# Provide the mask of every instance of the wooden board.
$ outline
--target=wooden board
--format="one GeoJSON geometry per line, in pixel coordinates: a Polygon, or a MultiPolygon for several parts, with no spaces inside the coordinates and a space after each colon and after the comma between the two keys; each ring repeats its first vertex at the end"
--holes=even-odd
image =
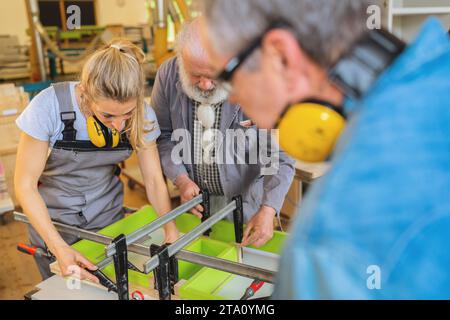
{"type": "Polygon", "coordinates": [[[292,219],[296,215],[298,211],[302,197],[303,190],[304,186],[303,185],[304,183],[309,184],[314,182],[314,180],[318,179],[324,175],[329,170],[330,164],[326,162],[318,163],[308,163],[300,161],[296,161],[295,168],[296,169],[294,178],[289,190],[286,196],[281,212],[283,216],[288,219],[292,219]]]}
{"type": "Polygon", "coordinates": [[[13,154],[5,155],[0,155],[0,162],[2,162],[5,168],[5,175],[8,192],[13,202],[14,206],[17,206],[18,204],[17,200],[15,196],[14,187],[14,176],[15,164],[16,156],[14,152],[13,154]]]}
{"type": "Polygon", "coordinates": [[[296,170],[296,174],[302,181],[307,182],[311,182],[315,179],[317,179],[324,175],[329,169],[331,165],[327,162],[315,163],[310,163],[304,162],[297,160],[295,166],[296,170]]]}
{"type": "Polygon", "coordinates": [[[294,217],[296,214],[298,205],[299,205],[302,194],[302,182],[296,177],[295,176],[288,192],[285,197],[285,202],[284,200],[283,206],[281,210],[281,214],[282,216],[290,219],[294,217]]]}
{"type": "Polygon", "coordinates": [[[8,190],[15,205],[17,205],[17,203],[14,192],[14,186],[13,182],[17,149],[20,137],[20,131],[15,122],[17,118],[29,102],[29,95],[20,88],[11,83],[0,85],[0,162],[2,162],[5,168],[5,175],[6,177],[8,190]]]}
{"type": "Polygon", "coordinates": [[[14,204],[10,196],[2,195],[0,195],[0,214],[4,214],[4,213],[13,211],[14,209],[14,204]]]}
{"type": "MultiPolygon", "coordinates": [[[[25,54],[26,47],[20,45],[17,36],[10,36],[0,36],[0,79],[7,80],[23,78],[28,78],[30,75],[29,61],[29,57],[25,54]]],[[[0,98],[0,104],[2,99],[0,98]]]]}

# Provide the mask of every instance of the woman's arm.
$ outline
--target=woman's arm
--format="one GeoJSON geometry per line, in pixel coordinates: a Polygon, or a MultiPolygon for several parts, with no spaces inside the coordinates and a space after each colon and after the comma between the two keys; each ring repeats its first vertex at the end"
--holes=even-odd
{"type": "MultiPolygon", "coordinates": [[[[73,267],[80,266],[92,270],[96,270],[96,267],[81,255],[70,247],[62,238],[53,225],[47,208],[45,203],[38,191],[38,181],[44,169],[47,159],[47,155],[49,146],[48,142],[44,142],[36,139],[22,132],[18,147],[14,182],[16,195],[21,205],[24,212],[33,226],[44,241],[50,250],[56,257],[60,266],[62,274],[66,276],[73,274],[73,267]]],[[[81,279],[87,279],[98,283],[98,279],[85,270],[81,269],[80,272],[81,279]]]]}
{"type": "MultiPolygon", "coordinates": [[[[156,142],[151,142],[146,147],[141,149],[137,154],[139,162],[140,169],[143,177],[148,200],[152,204],[159,217],[167,213],[171,210],[171,204],[167,186],[162,173],[161,164],[156,142]]],[[[178,239],[179,235],[178,231],[176,227],[175,221],[171,221],[164,226],[165,234],[165,243],[172,243],[178,239]]]]}

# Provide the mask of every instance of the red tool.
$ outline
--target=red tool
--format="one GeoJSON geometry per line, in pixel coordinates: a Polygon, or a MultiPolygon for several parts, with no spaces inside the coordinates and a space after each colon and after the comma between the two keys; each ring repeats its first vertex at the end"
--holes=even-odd
{"type": "Polygon", "coordinates": [[[23,243],[19,243],[17,246],[17,250],[18,250],[23,253],[31,255],[37,257],[41,257],[52,258],[52,255],[40,248],[33,246],[27,245],[23,243]]]}
{"type": "Polygon", "coordinates": [[[132,300],[145,300],[145,298],[143,294],[141,293],[143,292],[138,291],[134,291],[131,296],[132,298],[132,300]]]}
{"type": "Polygon", "coordinates": [[[266,283],[260,280],[254,280],[251,284],[246,290],[244,294],[241,298],[240,300],[247,300],[255,295],[257,291],[258,291],[262,288],[261,287],[266,283]]]}

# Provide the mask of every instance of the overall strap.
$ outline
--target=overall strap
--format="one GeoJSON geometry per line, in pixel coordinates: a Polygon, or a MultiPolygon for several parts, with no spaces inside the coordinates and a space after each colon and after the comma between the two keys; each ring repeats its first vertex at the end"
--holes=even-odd
{"type": "Polygon", "coordinates": [[[59,106],[60,112],[60,118],[64,125],[64,129],[62,133],[64,141],[75,141],[77,132],[74,127],[74,125],[76,118],[76,114],[73,107],[71,94],[70,89],[70,82],[63,82],[61,83],[57,83],[52,85],[55,91],[57,98],[59,106]]]}

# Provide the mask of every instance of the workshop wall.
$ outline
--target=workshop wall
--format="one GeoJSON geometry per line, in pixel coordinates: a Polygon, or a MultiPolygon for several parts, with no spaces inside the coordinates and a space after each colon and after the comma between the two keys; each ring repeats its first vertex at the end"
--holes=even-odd
{"type": "Polygon", "coordinates": [[[26,12],[25,0],[6,1],[4,0],[0,2],[0,35],[10,35],[17,36],[21,45],[28,44],[29,38],[26,33],[26,29],[28,29],[28,24],[26,12]]]}
{"type": "MultiPolygon", "coordinates": [[[[147,22],[147,11],[142,9],[145,8],[145,0],[97,0],[97,16],[98,24],[102,26],[110,24],[137,25],[147,22]]],[[[29,26],[27,18],[25,0],[6,1],[2,0],[0,3],[0,35],[13,35],[19,38],[20,44],[25,45],[29,43],[29,38],[26,33],[29,26]]]]}
{"type": "Polygon", "coordinates": [[[97,4],[98,24],[102,26],[111,24],[134,25],[142,24],[147,22],[148,13],[144,10],[145,6],[145,0],[98,0],[97,4]]]}

